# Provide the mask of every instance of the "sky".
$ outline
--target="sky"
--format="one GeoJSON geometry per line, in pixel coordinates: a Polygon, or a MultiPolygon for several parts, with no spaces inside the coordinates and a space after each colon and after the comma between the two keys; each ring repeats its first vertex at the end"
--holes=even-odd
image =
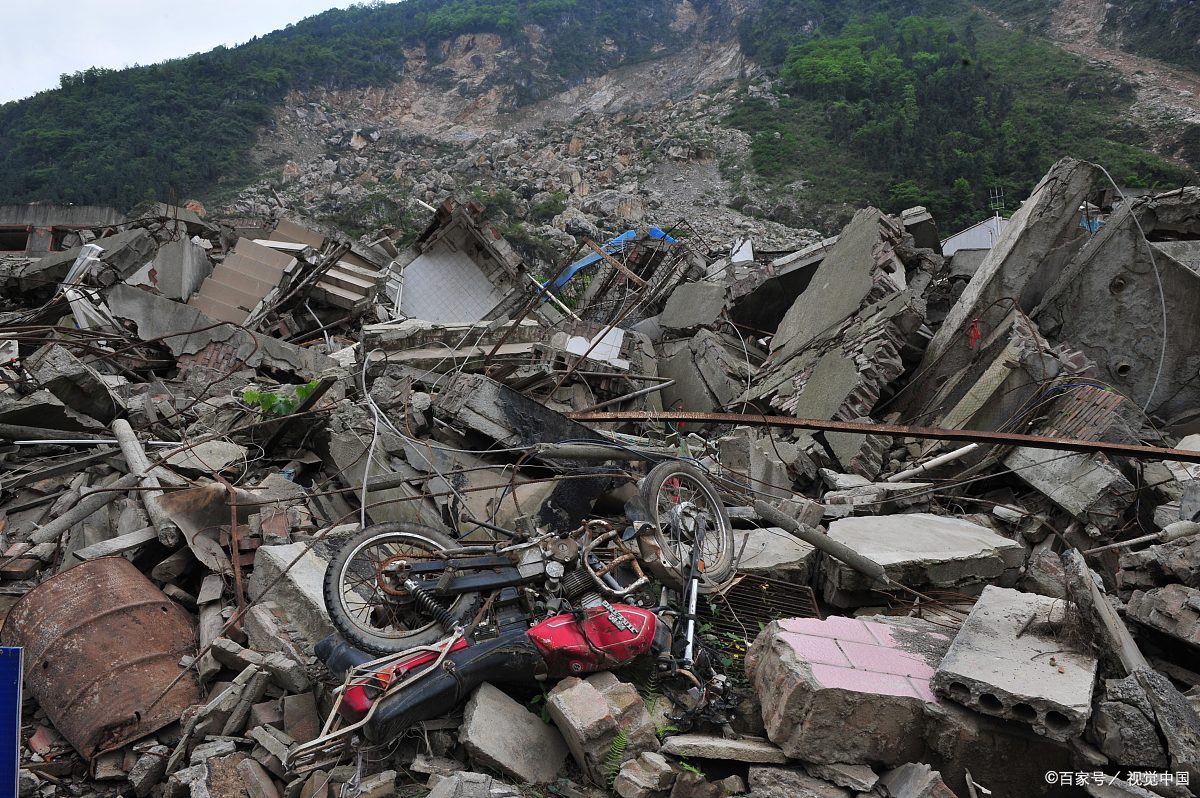
{"type": "Polygon", "coordinates": [[[58,86],[60,74],[81,71],[93,66],[118,69],[136,64],[148,64],[210,50],[217,45],[234,46],[333,7],[348,7],[351,0],[60,0],[51,4],[32,0],[4,0],[0,2],[7,34],[0,50],[0,103],[18,99],[58,86]]]}

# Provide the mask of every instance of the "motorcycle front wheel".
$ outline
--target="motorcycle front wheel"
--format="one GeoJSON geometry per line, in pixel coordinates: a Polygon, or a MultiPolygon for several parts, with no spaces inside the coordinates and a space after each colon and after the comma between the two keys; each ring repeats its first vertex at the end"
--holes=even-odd
{"type": "Polygon", "coordinates": [[[681,587],[690,565],[696,534],[685,527],[684,519],[676,512],[688,503],[695,509],[695,517],[705,523],[705,532],[700,545],[700,555],[704,569],[699,592],[710,592],[720,587],[732,576],[734,552],[733,530],[725,507],[716,489],[700,470],[690,465],[676,461],[668,461],[656,465],[643,480],[640,490],[641,498],[655,527],[655,536],[661,549],[664,564],[681,587]]]}
{"type": "MultiPolygon", "coordinates": [[[[406,561],[436,559],[446,550],[460,545],[446,534],[432,528],[404,522],[391,522],[369,526],[345,543],[330,562],[325,574],[323,588],[325,604],[334,627],[352,644],[368,652],[383,655],[437,642],[449,633],[405,591],[395,585],[395,580],[384,576],[384,566],[403,566],[406,561]]],[[[457,596],[447,607],[454,617],[463,618],[478,604],[479,593],[468,593],[457,596]]]]}

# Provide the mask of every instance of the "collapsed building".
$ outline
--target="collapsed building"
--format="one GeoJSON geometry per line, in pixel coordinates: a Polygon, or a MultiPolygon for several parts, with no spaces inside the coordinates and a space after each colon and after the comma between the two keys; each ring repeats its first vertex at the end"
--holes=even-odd
{"type": "Polygon", "coordinates": [[[663,798],[714,796],[1186,795],[1200,771],[1200,348],[1193,316],[1200,303],[1200,189],[1192,187],[1117,203],[1100,168],[1068,158],[1056,164],[988,247],[944,258],[930,214],[862,209],[839,235],[793,253],[755,253],[747,243],[709,252],[678,231],[644,227],[601,241],[581,240],[556,275],[534,275],[476,203],[446,201],[407,248],[384,234],[358,242],[302,219],[225,223],[169,206],[83,228],[71,247],[0,264],[0,500],[2,643],[25,650],[21,795],[300,796],[517,795],[533,786],[555,794],[663,798]],[[336,634],[320,585],[338,546],[365,525],[404,521],[487,544],[505,529],[569,530],[615,513],[652,463],[692,463],[713,479],[734,528],[733,577],[699,599],[700,638],[722,671],[704,690],[726,700],[728,713],[677,728],[672,702],[623,669],[549,683],[534,697],[491,683],[387,745],[356,747],[301,773],[289,755],[322,736],[340,682],[316,648],[336,634]]]}

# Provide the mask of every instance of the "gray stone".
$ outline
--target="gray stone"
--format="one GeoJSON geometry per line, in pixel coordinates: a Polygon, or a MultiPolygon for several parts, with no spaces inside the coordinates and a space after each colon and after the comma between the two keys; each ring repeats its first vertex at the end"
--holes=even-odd
{"type": "MultiPolygon", "coordinates": [[[[891,579],[917,589],[930,588],[966,591],[990,582],[1011,587],[1017,579],[1025,557],[1024,547],[984,527],[964,520],[920,513],[844,518],[830,523],[829,538],[844,544],[881,565],[891,579]]],[[[871,579],[841,563],[824,557],[822,585],[826,599],[840,606],[862,605],[878,599],[871,579]]]]}
{"type": "Polygon", "coordinates": [[[726,301],[726,290],[723,284],[712,282],[693,282],[683,284],[671,294],[665,305],[659,321],[663,328],[680,331],[690,330],[714,324],[719,318],[725,307],[726,301]]]}
{"type": "Polygon", "coordinates": [[[1100,750],[1114,765],[1163,769],[1168,766],[1168,759],[1154,720],[1154,711],[1149,699],[1135,677],[1130,677],[1106,680],[1103,700],[1097,702],[1091,721],[1093,736],[1100,750]]]}
{"type": "Polygon", "coordinates": [[[805,766],[809,774],[816,778],[830,782],[836,785],[860,792],[868,792],[872,790],[879,779],[875,771],[866,765],[858,764],[832,763],[828,764],[809,764],[805,766]]]}
{"type": "Polygon", "coordinates": [[[356,793],[357,798],[393,798],[396,794],[396,786],[397,772],[393,770],[386,770],[379,773],[363,778],[359,784],[356,793]]]}
{"type": "Polygon", "coordinates": [[[37,775],[26,769],[20,769],[18,775],[18,794],[19,798],[32,798],[37,795],[41,784],[41,780],[37,775]]]}
{"type": "Polygon", "coordinates": [[[241,776],[244,788],[250,798],[280,798],[280,794],[278,789],[271,777],[257,761],[247,758],[238,763],[237,772],[241,776]]]}
{"type": "Polygon", "coordinates": [[[790,498],[792,482],[787,466],[770,440],[755,437],[748,428],[740,428],[733,433],[718,440],[722,472],[727,478],[744,486],[761,497],[783,499],[790,498]]]}
{"type": "Polygon", "coordinates": [[[1045,495],[1052,501],[1081,521],[1103,527],[1111,526],[1133,500],[1136,493],[1131,483],[1104,456],[1062,452],[1056,450],[1016,448],[1003,460],[1006,467],[1014,470],[1018,477],[1045,495]]]}
{"type": "Polygon", "coordinates": [[[47,344],[27,359],[25,365],[39,385],[48,390],[70,408],[105,424],[109,423],[124,411],[124,404],[113,393],[97,371],[80,360],[64,347],[56,344],[47,344]]]}
{"type": "Polygon", "coordinates": [[[879,784],[890,798],[953,798],[953,792],[948,789],[941,779],[941,774],[924,763],[907,763],[881,775],[879,784]]]}
{"type": "Polygon", "coordinates": [[[506,798],[519,796],[520,792],[517,788],[494,779],[486,774],[460,771],[447,776],[431,776],[429,782],[431,789],[426,798],[506,798]]]}
{"type": "Polygon", "coordinates": [[[255,553],[255,565],[249,588],[250,597],[256,599],[263,595],[265,588],[290,566],[294,559],[301,557],[272,589],[270,596],[272,600],[288,608],[289,619],[308,641],[319,641],[334,631],[325,608],[323,594],[323,579],[328,563],[303,542],[277,546],[260,546],[255,553]]]}
{"type": "Polygon", "coordinates": [[[740,557],[737,563],[738,571],[779,579],[799,585],[807,585],[815,569],[817,556],[815,548],[781,528],[767,527],[735,531],[733,552],[740,557]]]}
{"type": "Polygon", "coordinates": [[[214,440],[200,443],[168,457],[166,462],[174,468],[194,474],[208,475],[216,471],[220,471],[234,463],[244,462],[247,456],[247,448],[227,441],[214,440]]]}
{"type": "Polygon", "coordinates": [[[829,782],[813,777],[798,769],[752,766],[749,770],[749,783],[750,795],[754,798],[852,798],[853,793],[829,782]]]}
{"type": "Polygon", "coordinates": [[[662,389],[662,399],[664,406],[700,412],[711,412],[722,408],[734,401],[746,389],[748,375],[745,355],[741,346],[708,329],[701,329],[688,339],[659,344],[658,375],[673,380],[675,384],[662,389]]]}
{"type": "Polygon", "coordinates": [[[1193,646],[1200,646],[1200,590],[1177,584],[1173,584],[1147,591],[1134,591],[1126,606],[1126,615],[1139,623],[1167,634],[1193,646]]]}
{"type": "Polygon", "coordinates": [[[920,619],[904,619],[903,625],[835,616],[825,619],[788,619],[772,622],[758,635],[746,656],[746,673],[761,702],[764,723],[769,738],[789,757],[812,763],[837,763],[849,760],[856,763],[896,765],[919,758],[923,752],[927,705],[938,704],[928,682],[951,641],[944,629],[920,619]]]}
{"type": "Polygon", "coordinates": [[[475,763],[511,776],[527,784],[544,784],[554,781],[568,753],[567,745],[557,730],[541,721],[539,717],[492,685],[485,683],[478,688],[466,704],[463,723],[459,730],[460,739],[475,763]]]}
{"type": "Polygon", "coordinates": [[[676,778],[676,774],[670,763],[659,753],[651,752],[644,752],[635,759],[625,762],[613,782],[613,790],[622,798],[648,798],[669,790],[676,778]]]}
{"type": "Polygon", "coordinates": [[[134,791],[136,798],[146,798],[151,792],[154,786],[162,780],[165,774],[170,749],[163,745],[154,745],[143,753],[133,764],[126,777],[134,791]]]}
{"type": "Polygon", "coordinates": [[[606,782],[612,741],[621,729],[625,730],[627,740],[622,762],[632,759],[644,751],[658,751],[659,743],[653,722],[643,700],[634,687],[619,680],[612,673],[602,672],[589,676],[586,680],[570,677],[559,682],[548,694],[547,709],[578,765],[600,784],[606,782]]]}
{"type": "Polygon", "coordinates": [[[730,739],[700,734],[682,734],[668,737],[663,743],[660,752],[674,756],[738,761],[752,763],[779,764],[787,762],[787,757],[779,747],[767,741],[744,738],[738,739],[730,739]]]}
{"type": "Polygon", "coordinates": [[[204,764],[198,764],[177,771],[171,774],[168,783],[168,789],[169,793],[180,798],[186,796],[190,798],[213,798],[208,788],[208,767],[204,764]]]}
{"type": "Polygon", "coordinates": [[[216,740],[198,745],[192,751],[189,760],[189,765],[196,765],[201,764],[212,758],[226,756],[236,752],[236,744],[230,740],[216,740]]]}
{"type": "Polygon", "coordinates": [[[212,642],[211,652],[217,661],[226,667],[240,672],[250,665],[261,667],[263,663],[263,656],[257,652],[245,648],[236,642],[227,638],[218,638],[212,642]]]}
{"type": "Polygon", "coordinates": [[[1082,733],[1091,712],[1091,698],[1097,670],[1097,659],[1071,643],[1072,606],[1063,601],[988,585],[972,609],[932,681],[935,692],[982,713],[1030,724],[1038,734],[1057,740],[1067,740],[1082,733]]]}
{"type": "Polygon", "coordinates": [[[280,653],[273,652],[263,657],[262,665],[268,672],[275,683],[292,693],[304,693],[310,689],[310,682],[303,666],[288,656],[280,653]]]}

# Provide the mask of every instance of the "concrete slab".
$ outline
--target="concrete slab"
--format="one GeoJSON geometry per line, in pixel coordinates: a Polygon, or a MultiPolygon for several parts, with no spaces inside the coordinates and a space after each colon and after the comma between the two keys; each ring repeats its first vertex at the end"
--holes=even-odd
{"type": "Polygon", "coordinates": [[[788,758],[779,747],[765,740],[747,738],[739,739],[730,739],[701,734],[681,734],[668,737],[660,749],[660,753],[680,757],[727,760],[752,763],[786,763],[788,758]]]}
{"type": "Polygon", "coordinates": [[[1105,528],[1110,527],[1133,500],[1136,494],[1132,484],[1103,456],[1022,447],[1013,450],[1003,462],[1006,467],[1014,470],[1017,476],[1078,519],[1105,528]]]}
{"type": "MultiPolygon", "coordinates": [[[[828,536],[880,564],[891,579],[918,589],[924,587],[967,592],[980,589],[988,582],[1008,586],[1015,584],[1025,555],[1024,547],[984,527],[964,520],[922,513],[892,515],[843,518],[830,523],[828,536]]],[[[879,599],[872,591],[873,583],[866,576],[828,557],[822,557],[822,588],[826,600],[843,607],[866,605],[879,599]]]]}
{"type": "Polygon", "coordinates": [[[815,548],[792,535],[782,528],[769,527],[746,530],[736,530],[734,534],[734,556],[740,556],[737,567],[740,572],[754,574],[782,580],[799,585],[808,585],[817,563],[817,554],[815,548]]]}
{"type": "Polygon", "coordinates": [[[725,306],[726,300],[726,290],[723,284],[708,282],[693,282],[684,284],[675,290],[668,299],[661,314],[660,323],[663,328],[675,330],[688,330],[713,324],[719,317],[725,306]]]}
{"type": "Polygon", "coordinates": [[[567,744],[556,728],[545,723],[536,715],[494,686],[486,683],[479,687],[466,704],[463,723],[459,730],[459,737],[475,763],[511,776],[527,784],[544,784],[555,780],[568,752],[567,744]]]}
{"type": "Polygon", "coordinates": [[[939,703],[928,682],[951,640],[945,630],[918,619],[905,619],[903,626],[837,616],[825,619],[789,619],[772,622],[759,634],[747,655],[746,672],[760,699],[768,737],[790,757],[813,763],[853,762],[867,764],[898,765],[921,757],[927,706],[939,703]]]}
{"type": "Polygon", "coordinates": [[[328,563],[316,554],[303,542],[278,546],[262,546],[255,551],[254,569],[249,586],[249,594],[255,601],[264,595],[265,590],[299,555],[300,559],[268,595],[271,600],[286,608],[289,620],[311,645],[334,632],[325,608],[323,594],[323,579],[328,563]]]}
{"type": "Polygon", "coordinates": [[[937,693],[982,713],[1030,724],[1036,733],[1060,741],[1081,735],[1091,713],[1091,701],[1098,661],[1072,642],[1072,605],[1057,599],[991,586],[984,590],[931,681],[937,693]]]}

